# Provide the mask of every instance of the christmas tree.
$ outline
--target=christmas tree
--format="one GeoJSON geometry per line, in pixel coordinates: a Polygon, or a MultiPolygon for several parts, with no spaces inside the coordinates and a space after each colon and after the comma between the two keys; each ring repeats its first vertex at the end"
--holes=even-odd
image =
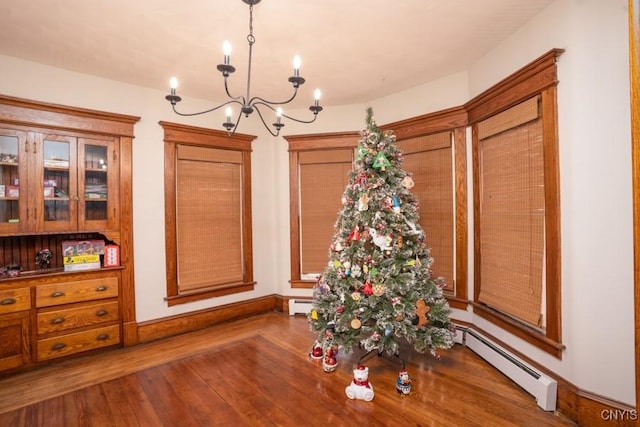
{"type": "Polygon", "coordinates": [[[450,320],[450,309],[442,291],[445,285],[443,279],[431,277],[432,259],[425,241],[425,234],[419,223],[418,203],[411,191],[413,181],[410,175],[402,169],[402,152],[395,144],[393,132],[379,130],[370,107],[366,119],[367,126],[361,133],[354,168],[349,174],[329,251],[329,264],[318,278],[314,291],[312,309],[309,315],[311,327],[318,335],[313,354],[320,355],[323,349],[334,356],[340,346],[349,352],[356,346],[368,353],[375,351],[380,355],[399,356],[401,340],[407,340],[419,353],[428,352],[435,356],[438,348],[450,348],[453,344],[454,332],[450,320]]]}

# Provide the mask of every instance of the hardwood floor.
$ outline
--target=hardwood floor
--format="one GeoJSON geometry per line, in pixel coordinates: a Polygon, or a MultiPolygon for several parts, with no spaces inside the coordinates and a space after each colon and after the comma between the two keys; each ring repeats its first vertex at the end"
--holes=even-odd
{"type": "Polygon", "coordinates": [[[444,353],[441,361],[407,350],[402,355],[413,381],[411,394],[406,396],[396,393],[395,384],[400,366],[384,358],[375,356],[366,360],[375,394],[373,401],[351,400],[346,397],[345,388],[352,380],[351,368],[362,354],[338,354],[339,366],[335,372],[325,374],[320,363],[307,357],[314,337],[304,316],[290,316],[280,313],[269,313],[263,315],[218,325],[204,330],[137,346],[63,362],[32,371],[0,379],[0,426],[344,426],[570,426],[575,424],[560,414],[548,413],[539,408],[532,397],[472,352],[459,344],[444,353]]]}

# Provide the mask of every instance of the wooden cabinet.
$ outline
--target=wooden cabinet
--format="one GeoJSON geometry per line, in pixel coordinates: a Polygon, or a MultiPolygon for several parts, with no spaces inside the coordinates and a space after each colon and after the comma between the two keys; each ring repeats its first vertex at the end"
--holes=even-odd
{"type": "Polygon", "coordinates": [[[35,132],[21,127],[17,129],[0,128],[0,232],[4,234],[43,233],[114,230],[118,229],[119,207],[119,164],[119,153],[115,138],[93,136],[89,138],[79,137],[73,133],[51,132],[35,132]]]}
{"type": "Polygon", "coordinates": [[[50,359],[112,345],[120,344],[119,315],[119,305],[118,300],[119,288],[118,277],[114,274],[108,273],[96,279],[91,274],[53,283],[36,285],[35,290],[35,305],[37,309],[37,345],[36,356],[38,361],[50,359]]]}
{"type": "Polygon", "coordinates": [[[19,287],[21,288],[0,290],[0,371],[19,368],[28,364],[30,359],[29,332],[29,311],[31,307],[30,288],[26,287],[19,287]]]}
{"type": "Polygon", "coordinates": [[[16,276],[0,269],[0,374],[34,366],[41,362],[110,346],[132,345],[137,343],[132,256],[132,184],[131,180],[133,128],[139,117],[44,103],[0,95],[0,266],[19,266],[20,273],[16,276]],[[61,242],[65,240],[89,240],[98,238],[119,245],[120,266],[79,272],[64,272],[61,242]],[[34,260],[41,249],[49,249],[53,254],[49,267],[41,270],[34,260]]]}

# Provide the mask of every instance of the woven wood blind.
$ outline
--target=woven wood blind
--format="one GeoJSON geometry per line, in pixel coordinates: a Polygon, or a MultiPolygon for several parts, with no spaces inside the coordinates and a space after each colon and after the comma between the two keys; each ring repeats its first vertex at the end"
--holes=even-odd
{"type": "Polygon", "coordinates": [[[177,198],[176,219],[177,227],[178,279],[179,293],[206,288],[210,288],[225,284],[243,282],[241,211],[241,190],[242,152],[189,146],[178,146],[176,174],[177,198]]]}
{"type": "Polygon", "coordinates": [[[411,192],[418,198],[420,210],[420,224],[426,235],[426,245],[430,248],[434,263],[432,267],[434,277],[444,277],[449,291],[454,289],[454,193],[451,138],[450,132],[442,132],[437,134],[429,135],[402,141],[397,144],[404,151],[403,169],[412,174],[415,185],[411,192]]]}
{"type": "Polygon", "coordinates": [[[544,171],[542,129],[542,120],[538,118],[537,97],[479,124],[481,176],[480,227],[481,231],[480,248],[481,253],[479,301],[534,326],[540,326],[542,319],[541,313],[543,280],[544,226],[544,171]]]}
{"type": "Polygon", "coordinates": [[[301,275],[321,273],[327,264],[329,257],[329,250],[338,214],[342,206],[341,198],[348,180],[348,173],[352,167],[353,150],[349,149],[330,150],[299,152],[300,201],[301,275]]]}

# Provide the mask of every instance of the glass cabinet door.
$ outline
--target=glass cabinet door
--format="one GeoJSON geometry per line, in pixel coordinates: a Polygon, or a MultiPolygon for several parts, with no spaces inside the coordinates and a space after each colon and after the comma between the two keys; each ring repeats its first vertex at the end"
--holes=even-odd
{"type": "Polygon", "coordinates": [[[117,182],[119,171],[114,141],[108,139],[102,140],[80,138],[78,146],[79,168],[78,167],[80,200],[79,207],[79,214],[80,228],[88,230],[100,230],[111,229],[115,227],[118,190],[117,182]]]}
{"type": "Polygon", "coordinates": [[[26,184],[22,178],[26,176],[26,171],[28,155],[27,134],[19,131],[0,129],[0,233],[12,233],[19,232],[26,225],[26,184]]]}
{"type": "Polygon", "coordinates": [[[76,164],[76,146],[74,137],[54,135],[41,136],[41,156],[37,160],[39,167],[36,171],[43,173],[36,184],[30,187],[37,193],[35,199],[42,201],[36,205],[42,206],[41,213],[38,213],[38,219],[43,231],[71,231],[77,229],[77,177],[75,172],[76,164]]]}

